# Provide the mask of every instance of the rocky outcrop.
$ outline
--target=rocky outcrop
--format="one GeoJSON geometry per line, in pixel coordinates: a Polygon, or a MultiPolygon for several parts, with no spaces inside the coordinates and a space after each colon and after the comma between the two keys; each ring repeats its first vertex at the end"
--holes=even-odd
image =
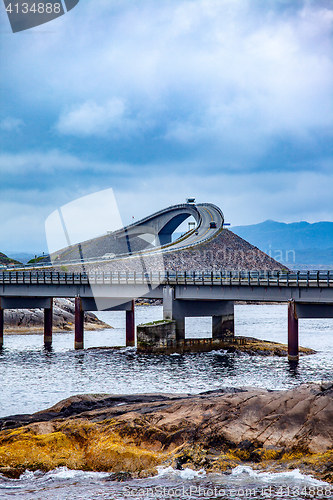
{"type": "MultiPolygon", "coordinates": [[[[288,346],[285,344],[257,339],[252,337],[225,335],[224,337],[215,339],[211,338],[187,339],[177,340],[174,338],[174,321],[162,320],[142,325],[138,325],[137,330],[137,348],[138,352],[149,354],[164,354],[202,352],[209,352],[215,350],[222,350],[228,352],[245,353],[249,355],[275,356],[284,357],[288,355],[288,346]]],[[[316,354],[315,350],[299,346],[299,353],[301,356],[305,355],[316,354]]]]}
{"type": "Polygon", "coordinates": [[[333,483],[333,382],[304,384],[288,391],[273,391],[255,388],[227,388],[197,395],[171,395],[155,394],[123,396],[103,395],[86,395],[73,397],[63,401],[48,410],[31,415],[21,415],[0,419],[0,460],[2,471],[12,475],[23,468],[47,470],[60,465],[66,465],[71,468],[125,472],[140,476],[153,473],[155,465],[170,464],[178,468],[187,467],[224,471],[241,463],[247,463],[257,468],[279,470],[290,467],[296,467],[333,483]]]}
{"type": "MultiPolygon", "coordinates": [[[[43,329],[44,321],[44,311],[41,309],[6,309],[4,312],[4,319],[5,331],[15,333],[34,331],[43,329]]],[[[73,299],[60,298],[54,299],[53,312],[53,326],[55,330],[73,330],[74,328],[75,308],[73,299]]],[[[85,329],[97,329],[110,328],[110,326],[99,320],[93,313],[85,312],[85,329]]]]}

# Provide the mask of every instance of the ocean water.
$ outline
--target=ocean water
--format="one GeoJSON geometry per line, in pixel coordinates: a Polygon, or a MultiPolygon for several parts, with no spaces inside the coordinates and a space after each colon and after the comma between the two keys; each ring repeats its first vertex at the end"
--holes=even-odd
{"type": "Polygon", "coordinates": [[[161,499],[191,499],[195,500],[210,499],[272,499],[276,500],[287,499],[307,500],[312,499],[333,499],[333,486],[300,473],[297,469],[280,473],[268,473],[256,471],[246,466],[239,466],[232,470],[231,474],[207,474],[203,471],[194,471],[187,469],[180,471],[168,467],[159,469],[159,474],[151,478],[121,482],[113,481],[110,473],[73,471],[63,467],[46,473],[27,471],[17,480],[0,477],[0,499],[49,500],[80,500],[161,499]]]}
{"type": "MultiPolygon", "coordinates": [[[[176,393],[196,393],[226,386],[254,386],[275,389],[286,389],[307,381],[333,379],[333,320],[300,320],[300,345],[315,349],[317,354],[301,357],[297,367],[292,367],[284,357],[251,356],[246,354],[226,353],[222,351],[181,355],[149,355],[137,354],[135,348],[99,349],[108,346],[125,346],[125,314],[121,312],[99,312],[98,317],[114,327],[103,331],[85,333],[85,351],[74,351],[73,333],[55,333],[51,352],[44,349],[42,335],[5,335],[5,344],[0,356],[1,395],[0,400],[0,416],[34,412],[51,406],[62,399],[78,393],[102,393],[125,394],[157,392],[176,393]]],[[[333,487],[295,471],[273,474],[259,473],[247,467],[238,467],[230,474],[207,475],[203,472],[162,470],[153,478],[116,483],[108,473],[90,473],[62,468],[45,474],[40,472],[26,472],[19,480],[8,479],[0,475],[0,498],[41,499],[95,499],[151,498],[333,498],[333,487]]],[[[235,331],[237,335],[244,335],[287,343],[287,307],[283,305],[235,305],[235,331]]],[[[211,330],[211,320],[207,318],[192,318],[186,322],[186,337],[206,337],[211,330]]],[[[162,318],[162,306],[141,306],[136,308],[136,324],[162,318]]]]}

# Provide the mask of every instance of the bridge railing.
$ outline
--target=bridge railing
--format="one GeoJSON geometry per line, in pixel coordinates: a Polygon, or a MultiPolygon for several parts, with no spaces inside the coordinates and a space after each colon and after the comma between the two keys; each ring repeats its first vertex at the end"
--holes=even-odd
{"type": "MultiPolygon", "coordinates": [[[[117,230],[113,233],[117,233],[131,228],[135,226],[140,225],[152,219],[169,212],[172,211],[189,207],[189,204],[188,204],[182,203],[184,204],[179,204],[170,206],[160,210],[135,222],[126,226],[125,226],[119,230],[117,230]]],[[[191,210],[192,210],[198,213],[196,206],[191,204],[190,206],[191,210]]],[[[200,204],[203,205],[205,204],[200,204]]]]}
{"type": "Polygon", "coordinates": [[[249,286],[308,287],[333,287],[333,271],[267,271],[263,270],[253,271],[197,271],[153,272],[147,273],[143,272],[127,271],[73,273],[35,270],[36,271],[8,271],[0,272],[0,284],[7,285],[13,284],[18,285],[28,284],[33,285],[93,285],[97,284],[114,285],[134,285],[139,284],[164,285],[231,286],[249,286]]]}

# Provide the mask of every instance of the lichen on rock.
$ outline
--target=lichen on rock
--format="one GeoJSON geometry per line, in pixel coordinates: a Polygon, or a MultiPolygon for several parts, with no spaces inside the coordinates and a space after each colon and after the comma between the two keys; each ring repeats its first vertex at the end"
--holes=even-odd
{"type": "Polygon", "coordinates": [[[171,465],[177,468],[204,468],[208,471],[226,471],[240,464],[246,464],[258,469],[280,471],[293,467],[329,482],[333,482],[333,383],[320,382],[303,384],[287,391],[274,391],[252,387],[226,388],[196,395],[148,394],[123,396],[119,395],[85,395],[72,397],[47,410],[30,415],[19,415],[0,419],[0,472],[13,476],[24,469],[37,470],[49,470],[62,465],[75,469],[106,471],[117,474],[124,473],[136,477],[155,474],[157,465],[171,465]]]}

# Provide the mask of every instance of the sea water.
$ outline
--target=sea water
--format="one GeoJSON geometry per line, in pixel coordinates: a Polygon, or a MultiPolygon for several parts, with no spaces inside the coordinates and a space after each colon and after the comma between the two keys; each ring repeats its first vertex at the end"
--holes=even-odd
{"type": "MultiPolygon", "coordinates": [[[[297,367],[290,366],[286,358],[232,353],[221,351],[180,355],[139,355],[133,347],[114,350],[96,348],[111,346],[125,346],[125,314],[121,312],[99,312],[98,317],[114,327],[103,331],[85,332],[85,351],[74,351],[73,333],[55,333],[51,352],[44,349],[42,335],[5,335],[5,345],[0,355],[0,374],[2,387],[0,403],[0,416],[35,412],[46,408],[71,395],[82,393],[101,393],[126,394],[158,392],[171,393],[196,393],[228,386],[253,386],[274,389],[287,389],[308,381],[333,379],[333,319],[299,319],[300,345],[315,349],[317,354],[301,357],[297,367]]],[[[280,498],[308,499],[333,498],[333,489],[329,484],[318,481],[295,470],[272,474],[255,471],[248,467],[237,467],[229,474],[207,474],[203,471],[176,471],[169,468],[160,468],[158,476],[149,479],[131,480],[121,483],[114,482],[109,473],[74,471],[62,468],[47,473],[27,472],[18,479],[9,479],[0,475],[0,498],[60,500],[75,499],[166,498],[280,498]]],[[[287,305],[267,305],[235,305],[235,334],[287,343],[287,305]]],[[[211,320],[207,318],[192,318],[186,322],[186,337],[206,337],[211,330],[211,320]]],[[[162,318],[162,306],[141,306],[136,308],[136,323],[142,323],[162,318]]]]}

